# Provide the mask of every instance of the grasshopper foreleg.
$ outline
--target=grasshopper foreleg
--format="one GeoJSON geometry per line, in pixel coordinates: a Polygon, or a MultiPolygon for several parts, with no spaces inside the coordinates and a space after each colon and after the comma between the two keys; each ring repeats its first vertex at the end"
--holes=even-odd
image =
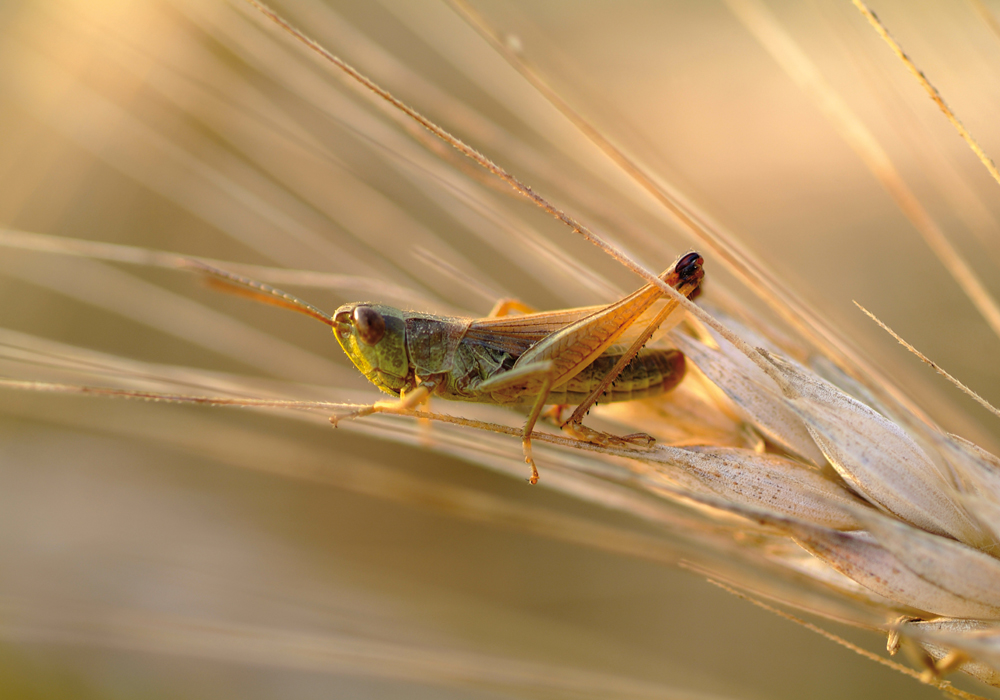
{"type": "Polygon", "coordinates": [[[412,390],[401,395],[399,399],[392,401],[379,401],[346,414],[339,416],[330,416],[330,422],[336,427],[342,419],[356,419],[378,413],[398,414],[411,411],[429,400],[434,387],[431,382],[424,382],[412,390]]]}

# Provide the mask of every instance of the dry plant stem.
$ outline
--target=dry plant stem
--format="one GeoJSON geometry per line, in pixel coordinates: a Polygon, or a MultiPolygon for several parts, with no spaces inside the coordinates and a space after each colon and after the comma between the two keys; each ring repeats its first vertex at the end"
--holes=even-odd
{"type": "MultiPolygon", "coordinates": [[[[371,408],[371,404],[354,404],[312,401],[201,396],[140,391],[91,386],[20,380],[0,377],[0,387],[17,390],[97,396],[155,402],[250,408],[269,408],[292,409],[330,413],[340,412],[339,417],[330,419],[335,426],[340,419],[358,417],[359,413],[371,408]]],[[[397,408],[388,414],[423,419],[471,428],[519,438],[524,434],[522,429],[489,422],[414,409],[397,408]]],[[[640,457],[649,451],[641,449],[628,449],[621,446],[607,447],[564,436],[541,432],[532,432],[530,436],[533,441],[540,441],[564,447],[573,447],[587,451],[626,457],[640,457]]]]}
{"type": "MultiPolygon", "coordinates": [[[[705,580],[721,589],[760,608],[793,622],[870,660],[899,672],[923,683],[939,689],[948,695],[966,700],[986,700],[982,697],[956,688],[946,681],[935,678],[928,678],[925,674],[875,654],[819,627],[803,619],[753,597],[727,584],[709,577],[705,580]]],[[[703,571],[682,562],[681,567],[705,575],[703,571]]]]}
{"type": "Polygon", "coordinates": [[[868,310],[856,301],[853,302],[857,307],[909,351],[934,370],[993,414],[1000,417],[1000,410],[979,395],[974,391],[931,360],[905,340],[868,310]]]}
{"type": "Polygon", "coordinates": [[[0,386],[7,388],[41,392],[76,394],[132,399],[152,402],[175,403],[262,408],[273,408],[329,411],[343,409],[346,405],[338,403],[292,400],[279,400],[232,397],[215,397],[140,391],[101,387],[18,380],[7,378],[0,378],[0,386]]]}
{"type": "MultiPolygon", "coordinates": [[[[28,391],[88,395],[130,399],[153,402],[176,403],[257,408],[285,408],[331,412],[346,411],[345,417],[353,418],[358,411],[371,408],[370,404],[354,404],[293,400],[278,400],[229,397],[217,397],[162,393],[79,385],[0,378],[0,386],[11,389],[28,391]]],[[[504,435],[522,436],[521,429],[498,424],[411,409],[392,410],[393,415],[422,418],[451,424],[480,429],[504,435]]],[[[565,446],[578,446],[590,444],[571,438],[542,433],[532,433],[531,438],[565,446]]]]}
{"type": "MultiPolygon", "coordinates": [[[[923,237],[925,241],[996,334],[1000,338],[1000,306],[970,266],[957,251],[895,167],[889,155],[862,121],[829,84],[791,35],[786,32],[772,12],[760,0],[727,0],[727,6],[788,74],[813,101],[843,138],[872,172],[905,215],[923,237]]],[[[995,172],[995,166],[987,158],[991,172],[995,172]]]]}
{"type": "Polygon", "coordinates": [[[940,93],[913,62],[891,35],[872,10],[868,8],[862,0],[852,0],[854,4],[877,32],[915,77],[931,98],[939,107],[963,139],[984,165],[995,181],[1000,185],[1000,171],[995,164],[969,132],[946,103],[940,93]]]}
{"type": "MultiPolygon", "coordinates": [[[[67,238],[60,236],[4,228],[0,228],[0,246],[19,249],[171,270],[190,269],[190,256],[168,251],[111,243],[67,238]]],[[[349,289],[357,291],[374,291],[402,299],[410,299],[416,302],[424,300],[422,295],[414,290],[383,281],[374,286],[370,277],[319,272],[311,270],[282,268],[254,265],[202,257],[197,260],[216,268],[234,269],[254,279],[275,284],[287,284],[324,289],[349,289]]]]}

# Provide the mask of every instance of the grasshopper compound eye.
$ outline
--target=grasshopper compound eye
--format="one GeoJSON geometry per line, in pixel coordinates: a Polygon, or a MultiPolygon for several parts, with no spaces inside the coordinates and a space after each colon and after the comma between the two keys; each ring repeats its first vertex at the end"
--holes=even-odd
{"type": "Polygon", "coordinates": [[[357,330],[359,339],[367,345],[373,346],[381,340],[385,333],[386,328],[385,321],[381,314],[371,307],[365,306],[359,306],[354,309],[353,316],[354,325],[357,330]]]}

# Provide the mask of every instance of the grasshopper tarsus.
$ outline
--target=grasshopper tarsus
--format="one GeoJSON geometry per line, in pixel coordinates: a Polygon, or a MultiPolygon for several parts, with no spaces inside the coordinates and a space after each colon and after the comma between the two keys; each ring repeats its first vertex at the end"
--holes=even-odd
{"type": "Polygon", "coordinates": [[[522,448],[525,462],[531,469],[531,475],[527,480],[529,484],[536,485],[539,479],[539,474],[533,458],[533,453],[530,435],[529,434],[522,437],[522,448]]]}
{"type": "Polygon", "coordinates": [[[533,458],[530,454],[531,450],[530,444],[523,448],[528,454],[525,458],[525,463],[528,464],[531,469],[531,475],[527,480],[530,485],[536,485],[539,480],[539,474],[533,458]]]}
{"type": "Polygon", "coordinates": [[[655,445],[656,439],[652,436],[645,433],[634,433],[619,437],[619,439],[623,441],[640,447],[651,448],[655,445]]]}
{"type": "Polygon", "coordinates": [[[567,421],[561,428],[576,439],[593,444],[605,447],[613,445],[618,445],[645,448],[650,448],[657,442],[654,437],[645,433],[636,433],[620,436],[587,427],[578,422],[567,421]]]}

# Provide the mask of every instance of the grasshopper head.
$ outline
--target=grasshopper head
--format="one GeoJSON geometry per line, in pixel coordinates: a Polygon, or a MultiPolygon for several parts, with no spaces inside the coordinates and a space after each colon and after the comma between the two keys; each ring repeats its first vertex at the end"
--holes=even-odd
{"type": "Polygon", "coordinates": [[[405,321],[403,312],[384,305],[364,303],[351,303],[340,307],[334,314],[333,331],[340,345],[354,365],[374,384],[383,391],[398,396],[406,384],[406,379],[409,372],[409,363],[405,347],[405,321]]]}

